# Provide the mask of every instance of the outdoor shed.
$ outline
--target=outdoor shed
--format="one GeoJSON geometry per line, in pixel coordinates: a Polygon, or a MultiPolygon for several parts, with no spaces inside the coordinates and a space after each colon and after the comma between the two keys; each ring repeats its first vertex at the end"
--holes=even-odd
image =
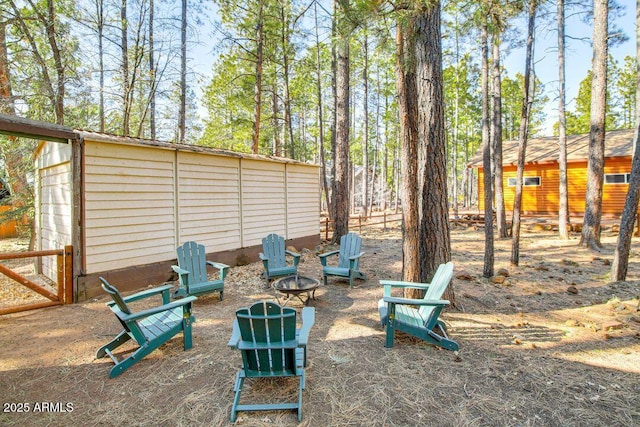
{"type": "MultiPolygon", "coordinates": [[[[191,239],[205,245],[209,258],[232,265],[257,261],[262,238],[272,232],[284,236],[289,246],[312,248],[319,243],[319,166],[281,158],[245,154],[203,147],[120,137],[92,132],[74,131],[77,136],[66,143],[43,141],[36,152],[36,221],[38,249],[43,250],[72,245],[74,254],[74,300],[81,301],[101,294],[98,277],[103,275],[123,290],[161,284],[172,277],[170,265],[175,263],[176,247],[191,239]]],[[[54,274],[55,265],[45,265],[43,269],[54,274]]]]}
{"type": "MultiPolygon", "coordinates": [[[[559,146],[557,137],[529,138],[527,144],[522,194],[522,210],[523,214],[542,215],[557,215],[559,210],[559,146]]],[[[602,212],[604,216],[617,217],[621,215],[629,185],[633,148],[634,130],[627,130],[606,131],[605,144],[605,156],[602,212]]],[[[567,176],[569,215],[580,216],[584,214],[586,193],[589,134],[567,136],[567,176]]],[[[518,141],[510,141],[503,144],[503,181],[505,208],[508,212],[513,210],[517,168],[518,141]]],[[[479,210],[484,210],[484,174],[481,151],[473,157],[468,167],[478,168],[478,200],[479,210]]]]}

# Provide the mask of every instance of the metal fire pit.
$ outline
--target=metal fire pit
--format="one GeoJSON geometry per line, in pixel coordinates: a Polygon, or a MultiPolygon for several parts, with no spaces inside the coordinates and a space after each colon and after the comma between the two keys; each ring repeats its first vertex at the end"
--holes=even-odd
{"type": "Polygon", "coordinates": [[[297,297],[304,305],[308,305],[310,299],[315,299],[315,292],[319,285],[319,281],[310,277],[295,275],[281,278],[274,281],[273,286],[276,291],[276,298],[280,304],[280,295],[284,296],[284,306],[293,297],[297,297]],[[305,301],[302,297],[305,293],[307,297],[305,301]]]}

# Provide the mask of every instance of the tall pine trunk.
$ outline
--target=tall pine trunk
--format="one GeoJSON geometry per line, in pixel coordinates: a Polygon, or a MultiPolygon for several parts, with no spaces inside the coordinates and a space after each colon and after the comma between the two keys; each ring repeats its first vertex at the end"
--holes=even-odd
{"type": "Polygon", "coordinates": [[[130,116],[131,112],[130,97],[129,95],[131,90],[129,77],[128,42],[127,0],[121,0],[120,14],[121,26],[121,44],[122,70],[121,68],[123,83],[123,136],[128,137],[130,134],[130,116]]]}
{"type": "Polygon", "coordinates": [[[149,7],[149,38],[148,42],[149,48],[149,59],[150,89],[149,98],[150,96],[150,115],[149,119],[150,135],[151,140],[156,140],[156,85],[157,79],[156,72],[154,42],[154,31],[155,9],[154,0],[150,0],[149,7]]]}
{"type": "MultiPolygon", "coordinates": [[[[415,61],[413,33],[413,26],[411,21],[399,21],[397,26],[396,39],[397,56],[396,75],[401,142],[400,159],[401,167],[401,187],[398,191],[400,195],[402,208],[402,252],[403,256],[402,281],[419,282],[419,234],[417,156],[418,143],[417,112],[415,61]]],[[[410,297],[420,296],[418,292],[405,291],[405,296],[410,297]]]]}
{"type": "Polygon", "coordinates": [[[258,154],[259,150],[261,119],[262,91],[263,63],[263,46],[264,42],[263,13],[263,2],[260,0],[256,28],[256,56],[255,73],[254,96],[254,112],[252,142],[252,154],[258,154]]]}
{"type": "Polygon", "coordinates": [[[104,29],[105,23],[104,8],[104,4],[103,0],[95,0],[96,10],[96,20],[98,48],[99,70],[99,132],[105,132],[105,98],[104,100],[105,82],[104,55],[104,29]]]}
{"type": "Polygon", "coordinates": [[[483,274],[484,278],[493,276],[494,270],[494,245],[493,222],[493,197],[492,184],[490,131],[488,75],[488,34],[486,20],[481,25],[481,64],[482,120],[482,137],[483,167],[484,201],[485,231],[485,244],[483,274]]]}
{"type": "Polygon", "coordinates": [[[368,38],[365,30],[363,45],[363,110],[364,120],[362,156],[363,154],[362,192],[362,202],[361,207],[363,216],[366,218],[368,214],[369,197],[368,188],[369,175],[368,177],[369,160],[368,155],[369,147],[368,128],[369,130],[368,103],[368,38]]]}
{"type": "MultiPolygon", "coordinates": [[[[440,2],[434,2],[423,8],[415,20],[416,38],[416,67],[418,110],[418,135],[422,145],[419,149],[424,152],[424,175],[422,181],[422,200],[419,237],[420,281],[425,283],[430,281],[439,264],[445,263],[451,260],[450,234],[447,186],[446,149],[441,37],[440,32],[440,2]]],[[[449,286],[443,297],[455,304],[453,287],[449,286]]]]}
{"type": "Polygon", "coordinates": [[[334,231],[331,243],[338,243],[341,236],[346,235],[349,230],[350,201],[349,180],[349,146],[350,116],[349,112],[350,102],[350,89],[349,84],[350,78],[349,37],[342,30],[337,42],[336,81],[336,131],[335,154],[335,174],[333,180],[332,200],[334,215],[334,231]]]}
{"type": "Polygon", "coordinates": [[[559,83],[558,115],[559,123],[558,135],[559,153],[559,215],[558,219],[559,231],[559,238],[566,240],[569,238],[568,231],[569,217],[568,194],[567,171],[567,149],[566,126],[566,119],[565,64],[565,15],[564,0],[557,0],[558,43],[558,61],[559,83]]]}
{"type": "MultiPolygon", "coordinates": [[[[629,187],[620,223],[618,238],[611,269],[610,281],[619,281],[626,280],[634,222],[640,220],[637,215],[640,196],[640,145],[638,140],[640,137],[640,72],[636,77],[636,109],[635,114],[636,128],[634,138],[634,149],[630,181],[629,182],[629,187]]],[[[636,31],[636,69],[640,69],[640,31],[636,31]]],[[[636,6],[636,26],[640,29],[640,0],[638,0],[636,6]]]]}
{"type": "Polygon", "coordinates": [[[327,182],[327,176],[324,143],[324,122],[322,97],[321,62],[319,37],[318,26],[317,4],[314,3],[315,17],[316,57],[317,90],[317,95],[318,103],[317,108],[318,114],[319,140],[318,149],[321,166],[321,172],[322,190],[324,193],[327,206],[327,211],[330,211],[329,189],[327,182]]]}
{"type": "Polygon", "coordinates": [[[531,74],[533,61],[533,50],[534,40],[535,20],[537,9],[537,0],[530,0],[528,11],[528,31],[526,51],[523,100],[520,119],[519,144],[517,162],[516,184],[513,209],[512,222],[512,247],[510,263],[515,266],[519,265],[520,235],[522,203],[522,192],[528,131],[529,119],[533,95],[531,74]]]}
{"type": "Polygon", "coordinates": [[[493,161],[495,170],[494,181],[494,186],[496,206],[496,225],[499,238],[508,238],[508,233],[504,197],[502,154],[502,111],[501,88],[500,51],[500,34],[495,34],[492,38],[492,93],[491,136],[493,151],[493,161]]]}
{"type": "Polygon", "coordinates": [[[594,0],[594,23],[591,98],[590,119],[589,154],[587,168],[587,183],[584,218],[580,245],[599,251],[602,246],[600,241],[601,231],[602,197],[604,174],[604,151],[606,107],[607,61],[608,17],[608,0],[594,0]]]}

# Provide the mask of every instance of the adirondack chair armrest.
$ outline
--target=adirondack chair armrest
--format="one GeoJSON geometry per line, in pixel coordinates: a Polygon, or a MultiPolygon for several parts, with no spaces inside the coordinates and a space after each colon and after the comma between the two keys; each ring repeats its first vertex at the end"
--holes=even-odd
{"type": "Polygon", "coordinates": [[[233,325],[232,328],[232,334],[230,338],[227,346],[236,350],[241,339],[241,335],[237,319],[234,319],[233,325]]]}
{"type": "Polygon", "coordinates": [[[174,272],[180,275],[190,274],[191,273],[187,270],[183,269],[178,266],[174,265],[172,265],[172,268],[174,272]]]}
{"type": "Polygon", "coordinates": [[[150,289],[138,292],[128,296],[122,298],[126,303],[143,299],[165,292],[169,292],[174,286],[167,284],[150,289]]]}
{"type": "Polygon", "coordinates": [[[315,322],[315,307],[304,307],[302,310],[302,324],[299,330],[298,341],[298,346],[303,347],[307,345],[308,341],[309,333],[311,328],[315,322]]]}
{"type": "Polygon", "coordinates": [[[301,254],[299,254],[289,250],[285,250],[285,254],[287,254],[293,257],[293,262],[296,267],[298,266],[300,260],[301,254]]]}
{"type": "Polygon", "coordinates": [[[450,304],[450,301],[446,300],[435,300],[413,299],[393,297],[383,296],[383,301],[389,304],[411,305],[426,306],[440,306],[444,307],[450,304]]]}
{"type": "Polygon", "coordinates": [[[268,261],[268,257],[263,254],[264,253],[259,253],[259,257],[264,263],[264,261],[268,261]]]}
{"type": "Polygon", "coordinates": [[[289,250],[285,250],[285,253],[294,257],[294,258],[298,258],[302,255],[295,252],[289,250]]]}
{"type": "Polygon", "coordinates": [[[182,299],[166,304],[137,312],[135,313],[127,314],[120,312],[116,313],[119,318],[124,322],[139,320],[155,314],[167,311],[172,309],[190,304],[198,298],[194,296],[189,296],[182,299]]]}
{"type": "Polygon", "coordinates": [[[318,255],[320,259],[321,263],[322,266],[326,266],[327,260],[328,257],[331,256],[338,255],[340,251],[338,250],[333,250],[335,251],[326,252],[318,255]]]}
{"type": "Polygon", "coordinates": [[[221,281],[225,278],[229,268],[231,268],[227,265],[222,263],[210,261],[206,261],[206,264],[211,266],[214,268],[219,270],[220,276],[221,281]]]}
{"type": "Polygon", "coordinates": [[[229,268],[229,266],[225,264],[217,262],[210,261],[206,261],[206,264],[211,266],[219,270],[225,270],[229,268]]]}
{"type": "Polygon", "coordinates": [[[333,250],[335,251],[326,252],[318,255],[321,259],[326,257],[335,255],[339,254],[340,251],[338,250],[333,250]]]}
{"type": "Polygon", "coordinates": [[[361,257],[361,256],[365,254],[365,252],[360,252],[359,254],[352,256],[349,257],[350,262],[351,261],[354,261],[361,257]]]}

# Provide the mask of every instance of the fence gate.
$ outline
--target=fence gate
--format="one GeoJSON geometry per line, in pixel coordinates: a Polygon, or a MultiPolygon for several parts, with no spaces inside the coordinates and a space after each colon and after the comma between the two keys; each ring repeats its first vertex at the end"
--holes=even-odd
{"type": "MultiPolygon", "coordinates": [[[[0,254],[0,261],[29,258],[36,258],[34,265],[37,276],[43,276],[40,272],[42,263],[40,257],[47,256],[55,256],[57,268],[57,287],[52,285],[54,291],[28,278],[15,267],[12,268],[0,262],[0,273],[18,283],[47,298],[49,301],[20,305],[16,305],[4,308],[0,308],[0,315],[30,310],[57,305],[73,303],[72,246],[65,246],[64,249],[23,252],[16,252],[0,254]]],[[[7,279],[0,276],[0,279],[7,279]]],[[[0,284],[1,287],[6,285],[0,284]]]]}

